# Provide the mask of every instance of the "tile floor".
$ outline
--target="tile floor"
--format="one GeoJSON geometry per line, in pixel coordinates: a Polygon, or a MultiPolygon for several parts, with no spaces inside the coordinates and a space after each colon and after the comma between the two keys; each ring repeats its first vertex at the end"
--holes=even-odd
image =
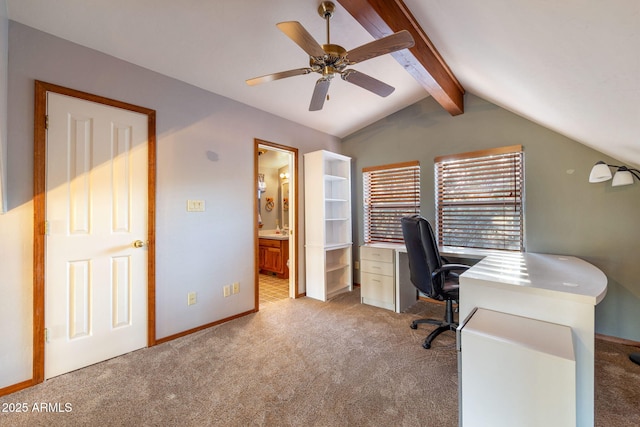
{"type": "Polygon", "coordinates": [[[280,279],[274,276],[266,274],[259,274],[259,301],[260,305],[288,298],[289,292],[289,279],[280,279]]]}

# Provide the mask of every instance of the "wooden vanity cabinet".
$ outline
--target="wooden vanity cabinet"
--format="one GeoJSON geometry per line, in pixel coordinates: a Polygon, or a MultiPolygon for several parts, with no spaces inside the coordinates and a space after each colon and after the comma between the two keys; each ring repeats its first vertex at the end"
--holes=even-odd
{"type": "Polygon", "coordinates": [[[287,265],[289,257],[289,244],[288,240],[277,240],[273,239],[259,238],[259,267],[260,273],[275,273],[278,278],[284,279],[288,279],[289,275],[289,269],[287,265]]]}

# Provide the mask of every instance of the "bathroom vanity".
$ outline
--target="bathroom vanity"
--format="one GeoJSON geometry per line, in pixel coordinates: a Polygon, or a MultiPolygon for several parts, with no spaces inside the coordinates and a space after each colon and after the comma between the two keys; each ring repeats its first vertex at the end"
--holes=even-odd
{"type": "Polygon", "coordinates": [[[259,235],[259,273],[274,273],[278,278],[285,279],[289,279],[289,270],[288,266],[289,252],[289,246],[288,235],[279,234],[259,235]]]}

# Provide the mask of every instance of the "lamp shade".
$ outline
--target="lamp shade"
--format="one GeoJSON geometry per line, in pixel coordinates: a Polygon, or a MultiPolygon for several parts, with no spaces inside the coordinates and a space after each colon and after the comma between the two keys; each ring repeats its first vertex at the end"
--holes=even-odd
{"type": "MultiPolygon", "coordinates": [[[[612,178],[611,172],[607,164],[599,160],[593,167],[590,174],[589,178],[589,182],[592,183],[604,182],[612,178]]],[[[627,174],[631,174],[627,172],[627,174]]]]}
{"type": "Polygon", "coordinates": [[[613,177],[612,185],[613,187],[633,184],[633,176],[625,166],[619,168],[613,177]]]}

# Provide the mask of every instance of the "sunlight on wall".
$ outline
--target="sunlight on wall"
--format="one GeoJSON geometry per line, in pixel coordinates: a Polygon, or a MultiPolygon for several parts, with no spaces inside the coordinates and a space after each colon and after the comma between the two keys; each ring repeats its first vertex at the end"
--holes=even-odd
{"type": "Polygon", "coordinates": [[[0,269],[2,276],[0,283],[0,311],[2,318],[0,325],[0,366],[8,366],[13,368],[0,370],[0,388],[14,384],[31,378],[32,344],[32,319],[33,275],[32,271],[33,259],[31,242],[33,241],[33,203],[29,202],[14,208],[0,216],[0,269]]]}

